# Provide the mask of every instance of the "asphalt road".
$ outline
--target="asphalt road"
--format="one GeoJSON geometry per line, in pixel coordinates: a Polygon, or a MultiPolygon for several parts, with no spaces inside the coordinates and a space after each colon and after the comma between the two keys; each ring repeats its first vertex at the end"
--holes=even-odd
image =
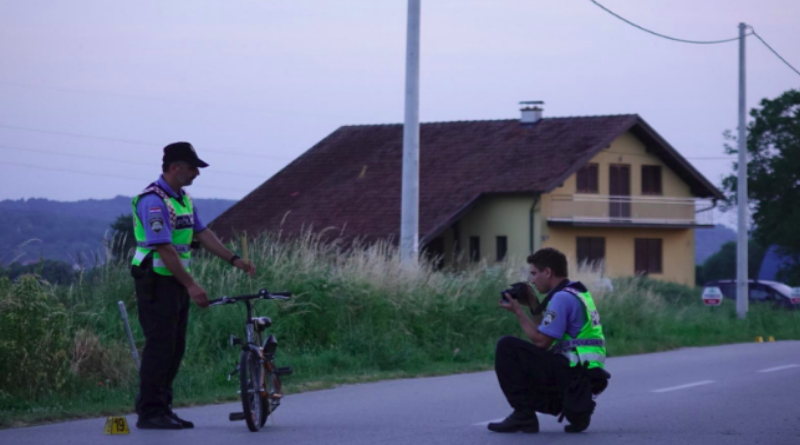
{"type": "Polygon", "coordinates": [[[489,421],[505,417],[510,411],[492,372],[432,378],[400,380],[358,385],[288,396],[267,426],[258,433],[250,433],[243,422],[228,422],[227,413],[240,410],[236,403],[179,410],[179,414],[198,425],[194,430],[170,431],[145,431],[135,429],[135,416],[127,416],[133,432],[126,436],[107,436],[103,434],[104,418],[0,431],[0,445],[47,444],[117,444],[226,445],[255,443],[266,444],[393,444],[515,444],[519,443],[564,444],[766,444],[800,444],[800,342],[777,342],[688,349],[670,352],[610,359],[607,368],[613,374],[609,388],[598,400],[598,407],[588,431],[575,435],[566,434],[553,416],[540,415],[541,430],[539,434],[495,434],[485,428],[489,421]]]}

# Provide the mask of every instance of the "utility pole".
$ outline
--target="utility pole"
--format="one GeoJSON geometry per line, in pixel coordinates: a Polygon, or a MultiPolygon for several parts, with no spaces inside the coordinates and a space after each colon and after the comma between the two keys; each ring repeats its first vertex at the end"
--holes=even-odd
{"type": "Polygon", "coordinates": [[[400,253],[402,262],[408,264],[416,264],[418,260],[419,242],[419,148],[420,133],[419,124],[419,97],[421,0],[408,0],[408,11],[405,102],[405,114],[403,146],[402,194],[401,215],[400,253]]]}
{"type": "Polygon", "coordinates": [[[749,305],[748,264],[748,199],[747,176],[746,90],[745,63],[746,35],[747,24],[740,22],[739,27],[740,34],[739,43],[739,94],[738,139],[738,181],[737,185],[738,201],[738,230],[737,253],[737,283],[736,302],[737,312],[739,319],[746,319],[749,305]]]}

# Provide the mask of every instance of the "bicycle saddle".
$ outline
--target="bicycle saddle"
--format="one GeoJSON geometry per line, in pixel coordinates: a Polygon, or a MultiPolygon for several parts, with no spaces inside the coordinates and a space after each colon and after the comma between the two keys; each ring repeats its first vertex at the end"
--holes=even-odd
{"type": "Polygon", "coordinates": [[[262,317],[256,317],[252,318],[252,322],[255,328],[260,332],[272,326],[272,320],[268,317],[264,316],[262,317]]]}

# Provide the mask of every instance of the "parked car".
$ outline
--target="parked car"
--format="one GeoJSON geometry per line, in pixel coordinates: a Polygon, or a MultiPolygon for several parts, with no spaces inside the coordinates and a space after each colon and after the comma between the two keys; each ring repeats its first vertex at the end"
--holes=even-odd
{"type": "MultiPolygon", "coordinates": [[[[787,285],[779,282],[759,280],[749,280],[749,301],[756,302],[772,303],[776,305],[790,309],[800,310],[800,305],[792,305],[791,298],[792,289],[787,285]]],[[[705,283],[705,287],[719,287],[725,299],[736,300],[736,280],[717,280],[705,283]]]]}

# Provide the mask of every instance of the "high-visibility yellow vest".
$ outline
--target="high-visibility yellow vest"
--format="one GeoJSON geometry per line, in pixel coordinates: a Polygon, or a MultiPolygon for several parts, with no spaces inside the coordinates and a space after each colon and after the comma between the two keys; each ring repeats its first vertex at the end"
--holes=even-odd
{"type": "Polygon", "coordinates": [[[599,315],[590,292],[583,292],[568,285],[564,290],[579,299],[586,313],[586,322],[579,332],[576,338],[572,338],[566,331],[562,339],[555,341],[551,348],[552,351],[562,354],[570,360],[570,366],[575,367],[581,362],[589,362],[589,368],[604,367],[606,356],[605,340],[599,315]]]}
{"type": "Polygon", "coordinates": [[[191,250],[190,246],[193,238],[194,217],[192,200],[188,193],[184,193],[184,199],[175,199],[170,196],[155,183],[133,198],[132,202],[134,223],[134,233],[137,243],[136,252],[132,260],[133,265],[140,265],[148,255],[153,254],[153,270],[160,275],[169,276],[173,275],[167,268],[157,251],[154,247],[146,247],[146,234],[144,226],[137,213],[137,204],[140,198],[149,193],[154,193],[161,197],[168,211],[172,238],[172,244],[178,253],[182,264],[188,272],[191,262],[191,250]]]}

